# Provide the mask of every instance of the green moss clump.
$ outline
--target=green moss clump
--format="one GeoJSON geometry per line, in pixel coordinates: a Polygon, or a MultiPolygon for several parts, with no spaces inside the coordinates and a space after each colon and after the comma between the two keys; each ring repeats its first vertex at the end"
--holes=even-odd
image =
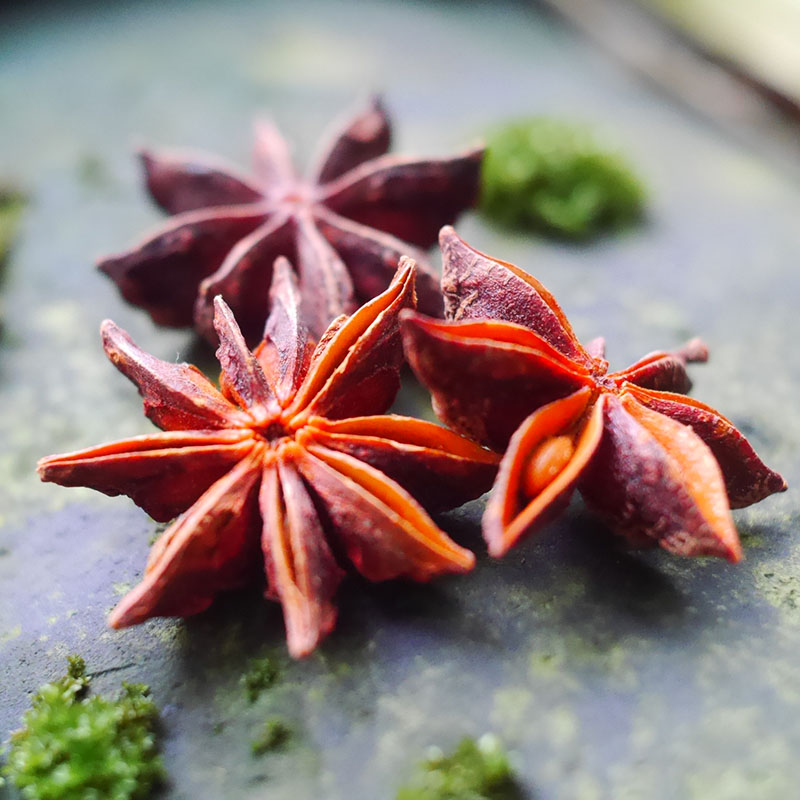
{"type": "Polygon", "coordinates": [[[23,717],[24,727],[12,734],[5,773],[21,791],[22,796],[28,800],[130,800],[149,797],[153,787],[164,779],[165,771],[157,749],[156,734],[158,711],[145,685],[123,683],[118,697],[110,699],[99,696],[87,697],[89,681],[82,658],[72,657],[65,677],[41,687],[32,699],[32,706],[23,717]]]}
{"type": "Polygon", "coordinates": [[[543,233],[564,238],[585,238],[629,224],[641,215],[645,197],[644,189],[622,157],[600,147],[588,128],[546,117],[536,117],[512,122],[489,134],[482,172],[481,209],[486,216],[505,226],[538,230],[543,233]]]}
{"type": "Polygon", "coordinates": [[[430,756],[422,765],[413,781],[399,790],[395,800],[522,800],[523,795],[516,781],[507,756],[497,738],[487,733],[476,742],[469,738],[463,739],[453,753],[447,756],[438,752],[430,756]]]}
{"type": "Polygon", "coordinates": [[[277,683],[280,673],[278,667],[272,659],[268,657],[249,660],[247,672],[242,676],[241,681],[248,699],[250,703],[254,703],[262,692],[277,683]]]}
{"type": "Polygon", "coordinates": [[[259,756],[283,748],[291,737],[291,729],[284,721],[278,718],[273,718],[266,722],[256,739],[251,742],[252,754],[259,756]]]}
{"type": "Polygon", "coordinates": [[[15,239],[26,203],[26,199],[21,192],[13,188],[0,185],[0,266],[6,260],[15,239]]]}

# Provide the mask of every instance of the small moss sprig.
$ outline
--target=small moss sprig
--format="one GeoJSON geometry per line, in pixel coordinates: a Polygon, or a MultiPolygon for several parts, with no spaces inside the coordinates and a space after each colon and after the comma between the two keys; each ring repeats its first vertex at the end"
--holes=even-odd
{"type": "Polygon", "coordinates": [[[89,682],[84,661],[81,657],[70,657],[67,675],[40,688],[23,718],[24,727],[11,735],[7,764],[3,771],[20,790],[25,800],[85,800],[90,797],[108,800],[135,800],[149,797],[153,788],[165,778],[165,771],[157,747],[158,711],[146,685],[124,683],[117,698],[87,697],[89,682]]]}
{"type": "Polygon", "coordinates": [[[262,692],[272,687],[280,679],[280,670],[276,662],[270,657],[250,659],[247,669],[240,681],[250,704],[255,703],[262,692]]]}
{"type": "Polygon", "coordinates": [[[621,155],[603,148],[588,127],[546,117],[532,117],[511,122],[490,132],[482,172],[481,209],[486,216],[505,226],[532,229],[556,237],[582,239],[629,224],[642,214],[646,191],[621,155]]]}
{"type": "Polygon", "coordinates": [[[521,800],[524,796],[516,780],[509,760],[498,738],[491,734],[486,734],[476,741],[470,738],[463,739],[452,754],[446,755],[435,749],[421,765],[415,778],[397,793],[396,800],[521,800]]]}
{"type": "Polygon", "coordinates": [[[264,724],[256,737],[251,743],[251,751],[254,756],[260,756],[265,754],[283,749],[292,737],[292,731],[288,724],[278,717],[267,720],[264,724]]]}

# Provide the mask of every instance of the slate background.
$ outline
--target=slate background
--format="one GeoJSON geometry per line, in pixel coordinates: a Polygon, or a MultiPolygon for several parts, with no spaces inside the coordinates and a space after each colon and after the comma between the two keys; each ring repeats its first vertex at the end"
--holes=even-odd
{"type": "MultiPolygon", "coordinates": [[[[744,430],[766,461],[798,485],[800,358],[798,185],[769,165],[766,153],[747,151],[643,85],[553,20],[520,3],[193,3],[173,1],[130,5],[34,5],[0,12],[0,177],[23,184],[31,199],[17,247],[1,278],[3,327],[0,364],[0,737],[16,727],[31,690],[63,672],[66,654],[84,654],[99,691],[112,691],[123,680],[149,682],[164,711],[168,798],[390,798],[429,745],[453,746],[461,736],[496,731],[512,750],[530,798],[784,798],[794,796],[800,775],[800,545],[797,489],[735,514],[748,556],[740,566],[620,552],[577,501],[558,523],[499,563],[487,560],[478,533],[481,502],[443,516],[440,523],[481,555],[474,574],[428,586],[348,584],[342,591],[340,628],[310,660],[295,665],[285,659],[279,610],[252,591],[221,599],[210,612],[185,622],[156,621],[120,633],[105,629],[104,615],[140,574],[155,524],[127,500],[40,484],[32,471],[37,457],[148,431],[136,391],[103,357],[96,328],[108,315],[158,356],[213,363],[187,332],[156,330],[143,313],[125,305],[92,264],[99,255],[124,248],[161,218],[142,193],[131,149],[137,141],[204,148],[246,165],[252,116],[269,110],[293,140],[302,162],[325,124],[369,89],[382,88],[396,123],[396,151],[444,154],[469,143],[499,117],[542,112],[589,120],[619,142],[646,178],[652,194],[646,225],[588,246],[561,245],[491,229],[469,214],[457,229],[477,247],[530,269],[556,294],[583,339],[605,334],[613,367],[701,334],[712,348],[711,362],[692,369],[696,396],[722,410],[744,430]],[[238,683],[248,657],[272,653],[284,664],[281,685],[250,707],[238,683]],[[264,718],[283,713],[297,732],[286,754],[252,758],[248,746],[264,718]]],[[[409,384],[397,404],[405,412],[431,415],[426,395],[409,384]]]]}

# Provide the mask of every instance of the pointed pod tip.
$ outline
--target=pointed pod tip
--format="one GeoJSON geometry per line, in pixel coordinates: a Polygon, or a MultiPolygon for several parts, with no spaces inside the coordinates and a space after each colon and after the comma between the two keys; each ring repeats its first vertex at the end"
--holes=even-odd
{"type": "Polygon", "coordinates": [[[385,105],[383,96],[380,91],[371,91],[367,96],[366,105],[376,111],[385,112],[385,105]]]}
{"type": "Polygon", "coordinates": [[[484,538],[487,544],[487,549],[490,557],[498,559],[504,557],[510,549],[511,543],[507,541],[501,532],[499,536],[492,532],[488,531],[484,527],[484,538]]]}
{"type": "Polygon", "coordinates": [[[111,319],[106,319],[101,322],[99,330],[103,347],[108,351],[109,347],[115,347],[120,344],[119,339],[129,343],[132,342],[130,335],[125,330],[120,327],[111,319]]]}
{"type": "Polygon", "coordinates": [[[294,272],[294,269],[289,259],[285,256],[281,255],[276,258],[273,264],[273,269],[275,273],[282,272],[282,273],[289,272],[294,272]]]}
{"type": "Polygon", "coordinates": [[[445,225],[440,229],[439,236],[439,240],[440,246],[444,247],[445,243],[453,241],[462,241],[452,225],[445,225]]]}
{"type": "Polygon", "coordinates": [[[460,548],[458,561],[459,571],[464,572],[468,572],[474,569],[476,562],[476,557],[471,551],[463,548],[460,548]]]}
{"type": "Polygon", "coordinates": [[[407,287],[408,285],[415,286],[417,269],[416,261],[412,258],[407,256],[401,256],[398,263],[398,266],[389,288],[398,286],[407,287]]]}
{"type": "Polygon", "coordinates": [[[293,659],[298,660],[304,659],[311,655],[318,645],[321,638],[319,632],[309,631],[298,631],[287,630],[287,647],[289,654],[293,659]]]}
{"type": "Polygon", "coordinates": [[[409,256],[404,255],[399,258],[396,276],[403,277],[409,272],[416,272],[417,268],[417,264],[415,260],[409,256]]]}
{"type": "Polygon", "coordinates": [[[695,337],[685,343],[678,351],[679,356],[688,363],[704,363],[708,361],[709,357],[709,349],[706,343],[700,337],[695,337]]]}
{"type": "Polygon", "coordinates": [[[108,626],[114,629],[120,629],[131,626],[136,623],[136,620],[132,619],[130,611],[127,607],[124,599],[112,610],[107,619],[108,626]]]}
{"type": "Polygon", "coordinates": [[[743,551],[740,543],[738,539],[734,542],[730,543],[726,546],[724,553],[722,554],[725,559],[731,563],[735,564],[741,562],[744,557],[743,551]]]}

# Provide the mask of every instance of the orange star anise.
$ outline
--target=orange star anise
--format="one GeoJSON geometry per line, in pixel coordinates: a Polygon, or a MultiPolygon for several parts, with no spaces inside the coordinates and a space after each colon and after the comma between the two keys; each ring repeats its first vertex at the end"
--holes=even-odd
{"type": "Polygon", "coordinates": [[[441,231],[446,322],[404,311],[403,331],[407,357],[419,377],[433,393],[435,411],[449,426],[495,449],[506,450],[482,523],[491,555],[501,556],[525,534],[530,534],[566,506],[575,488],[631,546],[657,545],[680,555],[716,555],[738,562],[742,551],[729,508],[747,506],[787,487],[783,478],[764,464],[734,425],[712,408],[682,395],[690,386],[685,363],[707,359],[707,349],[696,339],[675,353],[655,352],[622,371],[609,373],[601,339],[583,348],[554,298],[536,279],[513,265],[492,259],[469,246],[449,227],[441,231]]]}
{"type": "Polygon", "coordinates": [[[185,616],[205,610],[219,592],[243,585],[264,564],[271,596],[283,605],[289,650],[294,657],[306,656],[335,625],[334,595],[343,573],[338,562],[345,556],[368,580],[379,581],[402,576],[422,581],[443,573],[470,571],[475,558],[436,526],[421,505],[437,509],[457,506],[487,490],[496,472],[497,456],[438,425],[400,416],[382,415],[397,393],[402,356],[398,312],[414,304],[414,263],[405,258],[388,290],[349,316],[335,320],[315,348],[299,316],[300,299],[294,272],[286,259],[276,261],[264,341],[250,352],[228,306],[218,296],[214,302],[221,374],[219,391],[194,366],[165,362],[143,352],[110,320],[102,325],[104,347],[113,364],[140,388],[147,416],[164,431],[41,460],[40,478],[67,486],[88,486],[111,496],[126,494],[158,521],[179,516],[153,546],[142,582],[125,596],[109,618],[113,627],[125,627],[155,616],[185,616]]]}
{"type": "Polygon", "coordinates": [[[102,261],[98,267],[115,281],[126,300],[145,309],[158,324],[181,327],[193,325],[200,334],[215,342],[213,298],[220,293],[232,309],[248,341],[260,336],[269,307],[268,293],[272,266],[277,256],[287,256],[299,271],[304,317],[314,336],[319,336],[335,316],[352,311],[387,287],[401,255],[413,256],[418,265],[417,289],[421,311],[441,317],[441,297],[436,276],[419,249],[433,245],[439,228],[475,203],[483,150],[473,149],[449,159],[415,158],[387,155],[391,137],[389,120],[379,100],[374,98],[367,107],[333,130],[307,178],[300,177],[293,168],[288,145],[271,122],[256,125],[255,178],[249,179],[220,161],[198,153],[141,151],[148,189],[156,202],[173,217],[133,249],[102,261]]]}

